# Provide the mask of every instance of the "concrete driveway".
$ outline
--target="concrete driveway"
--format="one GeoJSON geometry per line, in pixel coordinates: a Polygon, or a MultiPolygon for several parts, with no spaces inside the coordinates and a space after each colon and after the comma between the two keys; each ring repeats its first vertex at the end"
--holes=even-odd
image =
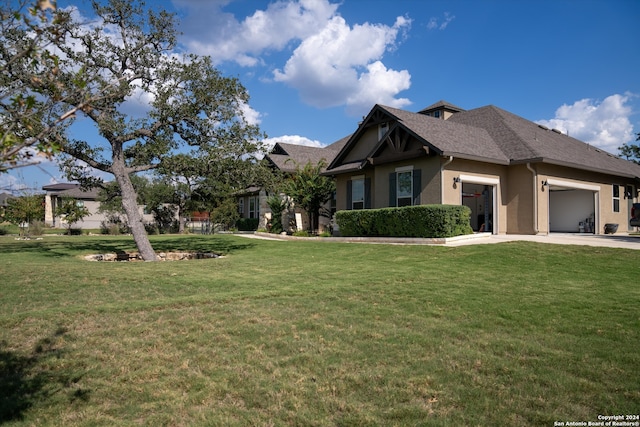
{"type": "Polygon", "coordinates": [[[492,235],[488,233],[479,233],[451,238],[437,239],[370,237],[363,238],[351,237],[330,237],[326,238],[314,237],[310,238],[278,235],[257,232],[253,234],[238,234],[244,237],[274,240],[313,240],[327,242],[362,243],[367,244],[387,244],[420,245],[456,246],[499,243],[513,241],[528,241],[552,244],[576,245],[620,248],[640,250],[640,235],[630,235],[623,233],[612,235],[601,235],[573,233],[553,233],[542,235],[492,235]]]}
{"type": "Polygon", "coordinates": [[[488,244],[515,241],[528,241],[552,244],[578,245],[589,246],[620,248],[640,250],[640,235],[617,234],[613,235],[601,235],[573,233],[551,233],[542,235],[491,235],[487,234],[477,235],[470,239],[450,240],[445,243],[446,246],[457,246],[473,244],[488,244]]]}

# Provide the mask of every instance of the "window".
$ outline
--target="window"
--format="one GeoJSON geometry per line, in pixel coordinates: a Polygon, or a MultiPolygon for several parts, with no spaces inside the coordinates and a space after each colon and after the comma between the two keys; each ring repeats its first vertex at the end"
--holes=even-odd
{"type": "Polygon", "coordinates": [[[434,111],[433,113],[433,117],[438,118],[440,118],[441,114],[439,110],[438,111],[434,111]]]}
{"type": "Polygon", "coordinates": [[[613,185],[613,212],[620,212],[620,194],[619,185],[613,185]]]}
{"type": "Polygon", "coordinates": [[[354,210],[360,209],[364,209],[365,189],[365,179],[363,178],[351,179],[352,187],[352,204],[351,208],[354,210]]]}
{"type": "Polygon", "coordinates": [[[239,213],[241,218],[245,217],[244,216],[244,198],[240,198],[238,201],[238,213],[239,213]]]}
{"type": "Polygon", "coordinates": [[[397,187],[396,191],[397,197],[397,202],[396,206],[400,207],[405,206],[411,206],[413,198],[413,170],[397,172],[397,177],[396,181],[397,187]]]}
{"type": "Polygon", "coordinates": [[[249,218],[259,218],[259,198],[257,197],[250,197],[249,200],[249,218]]]}

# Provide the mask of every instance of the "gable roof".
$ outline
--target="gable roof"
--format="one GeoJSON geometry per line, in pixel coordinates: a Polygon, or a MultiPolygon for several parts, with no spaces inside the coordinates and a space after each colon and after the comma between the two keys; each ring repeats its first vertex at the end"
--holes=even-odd
{"type": "MultiPolygon", "coordinates": [[[[439,102],[416,113],[376,104],[362,124],[337,154],[328,167],[328,173],[338,173],[357,170],[366,165],[366,158],[346,164],[342,162],[374,116],[384,114],[418,139],[436,154],[505,165],[532,162],[541,162],[619,176],[640,179],[640,165],[623,159],[571,137],[537,124],[507,111],[491,105],[470,110],[465,110],[443,101],[439,102]],[[459,111],[446,120],[434,118],[421,113],[449,105],[459,111]]],[[[371,155],[381,148],[381,142],[371,149],[371,155]]]]}
{"type": "Polygon", "coordinates": [[[460,112],[465,110],[453,104],[443,100],[441,100],[429,106],[422,109],[417,113],[423,114],[435,110],[443,109],[452,112],[460,112]]]}
{"type": "Polygon", "coordinates": [[[314,147],[285,143],[276,143],[274,147],[266,157],[269,162],[281,171],[290,173],[295,172],[298,165],[303,166],[310,162],[315,165],[323,161],[327,164],[334,158],[336,154],[346,143],[349,137],[345,137],[325,147],[314,147]]]}

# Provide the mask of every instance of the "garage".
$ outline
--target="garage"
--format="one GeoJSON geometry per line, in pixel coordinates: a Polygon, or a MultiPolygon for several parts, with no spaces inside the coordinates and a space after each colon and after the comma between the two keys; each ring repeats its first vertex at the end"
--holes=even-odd
{"type": "Polygon", "coordinates": [[[571,182],[560,180],[549,179],[545,185],[548,189],[549,199],[549,232],[578,233],[576,232],[593,233],[597,230],[598,216],[596,207],[598,206],[597,201],[600,187],[596,186],[571,182]]]}
{"type": "Polygon", "coordinates": [[[497,208],[496,204],[498,187],[500,182],[497,178],[484,177],[478,176],[461,174],[459,178],[462,185],[462,189],[461,194],[462,198],[461,203],[471,209],[471,214],[470,225],[475,232],[490,232],[494,234],[498,234],[498,221],[496,216],[497,208]]]}

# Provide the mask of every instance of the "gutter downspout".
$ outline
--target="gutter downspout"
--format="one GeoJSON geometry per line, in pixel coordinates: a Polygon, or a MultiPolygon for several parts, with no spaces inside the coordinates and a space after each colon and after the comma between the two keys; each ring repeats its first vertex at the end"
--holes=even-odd
{"type": "Polygon", "coordinates": [[[445,185],[443,176],[444,168],[448,165],[454,160],[453,156],[449,156],[448,160],[444,163],[442,164],[440,169],[441,187],[441,204],[444,204],[444,199],[445,185]]]}
{"type": "Polygon", "coordinates": [[[539,234],[538,223],[538,198],[537,187],[538,189],[537,182],[537,172],[531,166],[530,162],[527,162],[526,165],[527,169],[532,173],[533,179],[533,201],[534,209],[533,222],[533,226],[534,234],[539,234]]]}

